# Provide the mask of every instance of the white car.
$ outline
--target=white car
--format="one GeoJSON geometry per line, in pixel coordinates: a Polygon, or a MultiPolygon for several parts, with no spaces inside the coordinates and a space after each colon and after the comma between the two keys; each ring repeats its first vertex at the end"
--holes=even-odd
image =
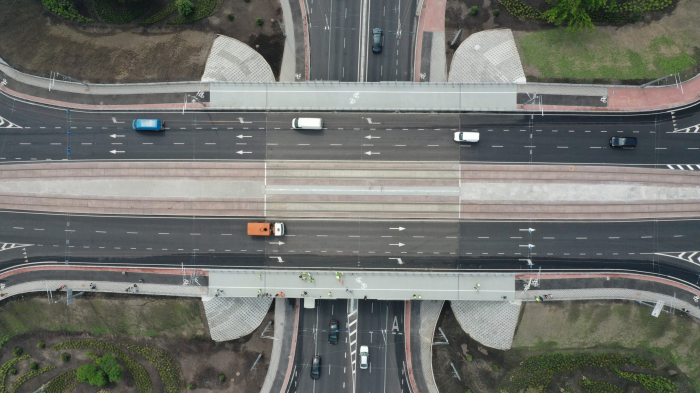
{"type": "Polygon", "coordinates": [[[361,346],[360,351],[360,368],[362,369],[366,369],[368,368],[368,364],[369,352],[368,346],[361,346]]]}
{"type": "Polygon", "coordinates": [[[454,135],[454,141],[457,142],[468,142],[475,143],[479,141],[479,132],[455,132],[454,135]]]}

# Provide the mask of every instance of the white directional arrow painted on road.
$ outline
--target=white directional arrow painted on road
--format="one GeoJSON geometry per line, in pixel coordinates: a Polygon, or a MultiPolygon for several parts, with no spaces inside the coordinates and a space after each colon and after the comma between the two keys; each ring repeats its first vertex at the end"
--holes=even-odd
{"type": "Polygon", "coordinates": [[[275,256],[270,256],[272,257],[268,257],[272,259],[277,259],[278,264],[279,263],[283,263],[284,262],[282,258],[283,257],[275,256]]]}
{"type": "Polygon", "coordinates": [[[0,243],[0,251],[4,251],[12,249],[21,248],[32,246],[34,245],[32,244],[26,244],[6,243],[0,243]]]}
{"type": "Polygon", "coordinates": [[[247,135],[238,135],[237,138],[241,139],[245,138],[249,138],[253,136],[247,135]]]}
{"type": "Polygon", "coordinates": [[[116,117],[112,117],[113,123],[117,123],[117,124],[121,123],[125,123],[126,122],[121,121],[117,121],[116,118],[116,117]]]}
{"type": "Polygon", "coordinates": [[[121,153],[125,153],[125,151],[111,150],[110,153],[115,154],[121,153]]]}
{"type": "Polygon", "coordinates": [[[379,139],[382,137],[369,135],[364,137],[367,139],[379,139]]]}
{"type": "Polygon", "coordinates": [[[235,153],[240,154],[252,154],[252,152],[246,151],[240,150],[242,151],[238,151],[235,153]]]}
{"type": "Polygon", "coordinates": [[[401,264],[405,264],[404,263],[401,258],[388,258],[391,260],[396,260],[398,264],[403,265],[401,264]]]}
{"type": "Polygon", "coordinates": [[[250,121],[244,121],[242,117],[238,117],[240,118],[236,118],[240,121],[240,123],[246,124],[249,123],[253,123],[250,121]]]}
{"type": "Polygon", "coordinates": [[[519,247],[528,247],[529,249],[533,249],[531,248],[535,247],[535,245],[529,244],[525,245],[519,245],[519,247]]]}
{"type": "Polygon", "coordinates": [[[372,156],[370,155],[378,155],[382,153],[378,152],[366,151],[368,152],[365,152],[364,154],[372,156]]]}
{"type": "Polygon", "coordinates": [[[525,229],[518,229],[521,231],[526,231],[530,233],[535,232],[533,231],[537,231],[536,230],[532,228],[529,228],[525,229]]]}
{"type": "Polygon", "coordinates": [[[397,230],[402,231],[406,229],[403,227],[398,227],[396,228],[390,228],[390,230],[397,230]]]}
{"type": "Polygon", "coordinates": [[[283,245],[286,243],[279,241],[277,242],[270,242],[270,244],[275,245],[283,245]]]}
{"type": "Polygon", "coordinates": [[[389,244],[392,246],[396,246],[401,247],[405,245],[406,244],[400,243],[396,244],[389,244]]]}
{"type": "Polygon", "coordinates": [[[0,118],[0,128],[17,128],[22,129],[23,127],[17,125],[1,117],[0,118]]]}
{"type": "Polygon", "coordinates": [[[534,264],[533,263],[531,259],[519,259],[519,261],[526,261],[530,267],[531,268],[532,268],[534,264]]]}
{"type": "Polygon", "coordinates": [[[111,134],[110,137],[113,138],[118,138],[125,137],[125,135],[111,134]]]}
{"type": "Polygon", "coordinates": [[[372,118],[366,118],[366,120],[367,120],[369,124],[382,124],[380,123],[374,123],[372,122],[372,118]]]}

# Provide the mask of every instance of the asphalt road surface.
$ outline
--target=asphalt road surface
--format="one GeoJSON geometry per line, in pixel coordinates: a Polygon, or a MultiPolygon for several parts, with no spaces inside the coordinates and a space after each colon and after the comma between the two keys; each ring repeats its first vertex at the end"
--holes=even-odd
{"type": "Polygon", "coordinates": [[[609,222],[531,222],[386,220],[382,221],[334,220],[285,220],[286,234],[282,237],[251,237],[246,234],[247,218],[177,218],[138,216],[78,216],[13,212],[1,212],[0,217],[0,269],[25,263],[50,261],[145,266],[155,265],[213,267],[327,268],[330,259],[336,269],[527,269],[527,257],[544,269],[625,269],[667,274],[694,282],[700,270],[697,264],[686,260],[697,249],[700,227],[698,220],[609,222]]]}
{"type": "Polygon", "coordinates": [[[359,82],[359,64],[361,1],[337,0],[307,0],[306,3],[309,22],[310,68],[310,80],[334,80],[352,82],[359,82]]]}
{"type": "Polygon", "coordinates": [[[369,0],[368,15],[367,49],[366,58],[366,82],[387,81],[410,81],[412,77],[411,69],[414,50],[416,0],[369,0]],[[380,28],[382,32],[382,50],[379,54],[372,51],[373,39],[372,32],[374,28],[380,28]]]}
{"type": "Polygon", "coordinates": [[[359,300],[358,305],[358,363],[356,379],[356,393],[363,393],[381,392],[394,393],[408,392],[407,383],[403,372],[406,358],[405,349],[404,322],[404,302],[398,301],[359,300]],[[359,348],[366,344],[369,348],[369,354],[368,368],[363,370],[359,366],[359,348]]]}
{"type": "Polygon", "coordinates": [[[657,166],[673,169],[700,170],[700,106],[674,113],[626,116],[585,115],[573,116],[557,115],[543,116],[492,114],[390,114],[336,113],[332,114],[256,113],[112,113],[70,112],[13,102],[11,106],[0,103],[0,117],[24,128],[0,128],[0,163],[55,160],[309,160],[430,161],[476,163],[540,163],[657,166]],[[130,122],[136,117],[153,117],[163,119],[167,128],[164,132],[133,131],[130,122]],[[323,117],[325,130],[291,130],[292,119],[300,116],[323,117]],[[610,149],[609,140],[611,136],[636,136],[640,145],[634,150],[610,149]],[[474,144],[453,142],[454,131],[480,131],[481,140],[474,144]]]}
{"type": "Polygon", "coordinates": [[[316,306],[313,310],[300,307],[297,347],[295,354],[294,371],[288,392],[312,393],[337,392],[335,393],[352,392],[352,372],[351,368],[347,329],[347,311],[348,304],[346,300],[316,300],[316,306]],[[333,345],[329,343],[328,336],[329,325],[331,319],[339,320],[340,332],[338,344],[333,345]],[[316,355],[321,355],[321,374],[319,379],[313,380],[310,375],[312,358],[316,355]]]}

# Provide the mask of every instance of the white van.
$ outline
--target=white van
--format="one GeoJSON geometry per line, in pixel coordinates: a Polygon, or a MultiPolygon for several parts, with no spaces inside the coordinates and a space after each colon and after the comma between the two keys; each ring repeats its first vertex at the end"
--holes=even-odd
{"type": "Polygon", "coordinates": [[[295,118],[292,122],[292,128],[295,129],[321,130],[323,129],[323,120],[320,118],[295,118]]]}
{"type": "Polygon", "coordinates": [[[455,132],[454,135],[454,141],[457,142],[470,142],[474,143],[479,141],[479,132],[455,132]]]}

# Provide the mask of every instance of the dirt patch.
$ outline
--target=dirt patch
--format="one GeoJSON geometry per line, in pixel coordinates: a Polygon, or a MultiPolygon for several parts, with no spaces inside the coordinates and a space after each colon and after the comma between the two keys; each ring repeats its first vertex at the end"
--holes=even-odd
{"type": "MultiPolygon", "coordinates": [[[[444,331],[449,341],[448,345],[433,345],[433,365],[436,382],[441,393],[463,393],[469,389],[474,393],[490,393],[498,391],[509,384],[514,373],[526,358],[549,353],[573,354],[586,353],[612,353],[624,356],[636,356],[653,362],[657,369],[651,370],[628,366],[620,367],[624,371],[660,375],[670,378],[682,392],[694,392],[700,390],[700,368],[695,355],[700,349],[700,332],[697,322],[683,314],[674,315],[662,314],[658,319],[650,316],[652,309],[632,302],[568,302],[524,303],[512,350],[502,351],[485,347],[464,333],[449,307],[444,307],[437,325],[444,331]],[[450,362],[454,366],[461,380],[457,378],[450,362]]],[[[578,382],[584,378],[614,384],[629,393],[640,393],[646,391],[640,384],[620,379],[608,368],[584,367],[556,374],[545,391],[551,393],[566,391],[584,393],[578,382]]]]}
{"type": "Polygon", "coordinates": [[[464,332],[454,316],[451,307],[444,307],[436,326],[441,328],[449,340],[449,345],[433,345],[433,366],[436,382],[440,393],[464,393],[468,388],[475,392],[495,392],[503,373],[502,368],[504,360],[504,352],[486,347],[474,340],[464,332]],[[499,365],[500,371],[494,371],[493,365],[499,365]],[[457,378],[452,366],[453,364],[461,380],[457,378]]]}
{"type": "MultiPolygon", "coordinates": [[[[129,336],[118,334],[94,334],[78,331],[79,321],[59,331],[33,331],[17,335],[9,340],[0,351],[0,365],[13,357],[12,348],[21,347],[31,358],[19,363],[17,376],[10,376],[10,382],[29,370],[29,362],[36,362],[42,367],[52,365],[57,368],[31,380],[23,385],[20,391],[31,392],[61,373],[92,362],[85,354],[86,350],[70,350],[54,351],[50,347],[66,340],[97,339],[117,345],[123,343],[156,348],[167,352],[179,361],[185,383],[194,383],[198,391],[259,392],[267,372],[272,345],[272,340],[260,338],[260,334],[269,321],[273,319],[274,312],[271,308],[259,328],[249,335],[233,341],[218,343],[199,335],[194,338],[183,338],[191,331],[186,325],[180,334],[167,325],[153,337],[141,335],[129,336]],[[71,353],[71,360],[65,363],[60,360],[61,353],[71,353]],[[250,371],[259,354],[263,355],[254,370],[250,371]],[[38,341],[43,341],[47,346],[43,349],[37,348],[38,341]],[[220,374],[227,376],[223,383],[219,379],[220,374]]],[[[31,310],[34,317],[52,319],[67,312],[75,316],[70,307],[81,307],[81,300],[77,299],[74,306],[51,305],[54,311],[43,316],[37,313],[34,301],[43,300],[46,304],[46,298],[35,298],[15,301],[11,304],[5,303],[0,309],[0,315],[5,317],[5,311],[31,310]]],[[[111,299],[100,298],[118,315],[128,315],[123,309],[134,309],[133,298],[113,294],[111,299]]],[[[129,372],[124,372],[122,379],[118,384],[106,385],[106,389],[112,393],[135,392],[135,383],[129,372]]],[[[131,355],[147,369],[155,391],[163,391],[163,386],[157,371],[147,360],[125,349],[131,355]]],[[[81,384],[74,393],[94,393],[96,388],[81,384]]],[[[163,303],[162,298],[149,298],[151,303],[163,303]]],[[[0,324],[0,335],[8,334],[4,326],[0,324]]],[[[175,322],[182,322],[182,318],[173,313],[175,322]]],[[[81,313],[90,309],[83,303],[81,313]]],[[[159,309],[154,304],[144,306],[159,309]]],[[[156,315],[153,320],[162,320],[156,315]]],[[[90,320],[83,318],[83,323],[90,320]]],[[[194,302],[198,300],[183,299],[194,302]]],[[[94,299],[89,302],[94,304],[94,299]]]]}
{"type": "MultiPolygon", "coordinates": [[[[235,38],[250,45],[270,63],[275,77],[279,76],[284,40],[276,20],[282,18],[279,0],[252,0],[248,3],[241,0],[226,0],[218,11],[209,17],[186,25],[169,25],[162,21],[150,26],[143,26],[135,22],[124,25],[111,25],[99,22],[81,24],[72,22],[56,16],[46,10],[38,0],[16,0],[12,1],[0,1],[0,58],[21,71],[47,77],[53,71],[92,83],[176,81],[200,80],[212,42],[217,34],[235,38]],[[261,17],[265,22],[259,27],[254,21],[261,17]],[[228,19],[227,14],[235,15],[233,22],[228,19]]],[[[146,16],[157,11],[167,1],[159,0],[154,2],[146,16]]]]}

